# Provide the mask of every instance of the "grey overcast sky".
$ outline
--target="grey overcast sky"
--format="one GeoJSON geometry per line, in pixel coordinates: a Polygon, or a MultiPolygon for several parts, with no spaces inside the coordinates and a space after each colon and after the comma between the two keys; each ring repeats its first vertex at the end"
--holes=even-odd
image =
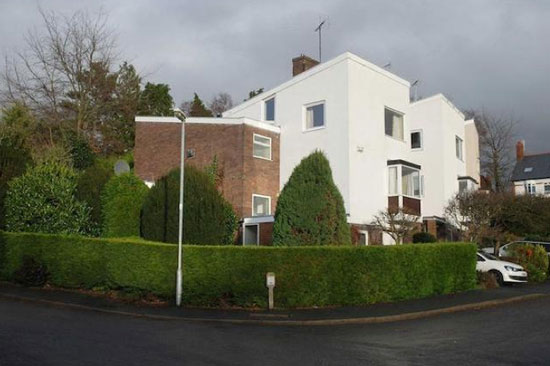
{"type": "Polygon", "coordinates": [[[380,0],[347,1],[297,0],[264,1],[252,0],[217,1],[157,0],[80,1],[72,0],[0,0],[0,52],[4,54],[21,45],[26,29],[40,26],[39,4],[46,9],[69,14],[82,8],[94,12],[101,7],[110,14],[110,23],[117,33],[122,58],[131,61],[150,81],[170,84],[176,104],[191,98],[194,90],[207,102],[217,92],[224,91],[231,94],[235,103],[240,102],[251,89],[274,87],[290,78],[292,57],[304,53],[317,58],[317,34],[313,31],[320,18],[329,18],[323,34],[323,59],[328,60],[348,50],[380,66],[391,62],[391,71],[410,81],[421,80],[419,93],[423,98],[441,91],[461,109],[483,108],[496,114],[512,115],[521,122],[517,130],[517,138],[525,138],[528,152],[550,151],[550,0],[380,0]]]}

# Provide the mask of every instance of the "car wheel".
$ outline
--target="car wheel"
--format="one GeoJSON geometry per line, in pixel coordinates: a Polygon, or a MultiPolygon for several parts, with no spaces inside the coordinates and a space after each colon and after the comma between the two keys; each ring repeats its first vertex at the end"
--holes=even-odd
{"type": "Polygon", "coordinates": [[[495,270],[490,271],[490,272],[494,277],[496,281],[499,285],[500,286],[502,286],[504,283],[502,274],[499,271],[495,270]]]}

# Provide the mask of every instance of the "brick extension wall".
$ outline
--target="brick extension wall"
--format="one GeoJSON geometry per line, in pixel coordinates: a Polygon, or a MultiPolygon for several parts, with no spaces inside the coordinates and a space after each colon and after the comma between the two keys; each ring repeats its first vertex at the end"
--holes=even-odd
{"type": "MultiPolygon", "coordinates": [[[[185,145],[186,151],[193,150],[194,156],[185,158],[185,163],[203,168],[211,164],[215,156],[217,156],[222,182],[219,188],[224,197],[232,204],[237,215],[242,218],[252,216],[252,193],[271,196],[271,212],[274,213],[279,189],[279,149],[280,143],[279,134],[273,132],[243,124],[238,125],[220,124],[186,123],[185,127],[186,135],[185,145]],[[253,133],[272,138],[272,161],[253,157],[253,133]]],[[[134,154],[135,173],[142,179],[149,181],[156,181],[180,164],[181,125],[177,123],[151,122],[137,122],[136,127],[136,136],[134,154]]]]}

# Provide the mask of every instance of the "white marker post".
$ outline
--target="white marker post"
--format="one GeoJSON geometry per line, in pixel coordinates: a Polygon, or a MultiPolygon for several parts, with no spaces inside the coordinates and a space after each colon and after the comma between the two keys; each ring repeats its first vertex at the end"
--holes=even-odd
{"type": "Polygon", "coordinates": [[[269,271],[266,275],[266,285],[268,288],[268,306],[269,310],[273,310],[274,306],[274,297],[275,277],[275,273],[269,271]]]}

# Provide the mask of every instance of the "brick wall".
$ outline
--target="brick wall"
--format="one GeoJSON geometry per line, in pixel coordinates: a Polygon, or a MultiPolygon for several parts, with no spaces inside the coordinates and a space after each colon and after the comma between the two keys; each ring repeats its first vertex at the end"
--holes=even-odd
{"type": "MultiPolygon", "coordinates": [[[[188,123],[185,127],[186,135],[185,145],[186,153],[185,163],[203,168],[211,164],[216,155],[221,181],[219,189],[224,196],[233,206],[237,215],[241,217],[252,216],[252,194],[259,194],[271,197],[271,212],[274,213],[279,189],[279,149],[280,143],[279,134],[246,125],[188,123]],[[272,138],[272,161],[253,157],[253,133],[272,138]],[[191,150],[195,153],[193,157],[188,157],[187,152],[191,150]]],[[[136,174],[142,179],[150,181],[155,181],[165,175],[171,170],[179,166],[180,161],[181,125],[177,123],[139,122],[136,126],[136,141],[134,153],[136,174]]]]}

